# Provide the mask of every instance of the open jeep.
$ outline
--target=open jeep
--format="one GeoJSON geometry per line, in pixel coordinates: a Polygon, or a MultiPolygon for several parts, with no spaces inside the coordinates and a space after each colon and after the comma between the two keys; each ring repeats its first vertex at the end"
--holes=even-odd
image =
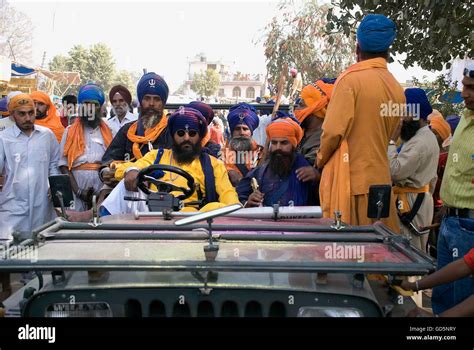
{"type": "MultiPolygon", "coordinates": [[[[244,208],[234,205],[203,213],[177,212],[183,198],[175,195],[176,188],[145,175],[160,169],[170,171],[159,164],[141,170],[141,182],[154,182],[158,191],[149,195],[147,203],[151,211],[101,217],[95,216],[92,223],[75,223],[59,218],[34,231],[32,238],[4,252],[0,265],[0,271],[16,272],[35,271],[38,276],[4,302],[6,316],[37,317],[171,317],[179,316],[204,317],[252,316],[261,317],[367,317],[404,316],[414,305],[411,299],[400,297],[386,282],[385,277],[423,275],[435,269],[432,259],[409,244],[405,238],[392,232],[380,222],[370,226],[355,227],[344,224],[337,214],[335,219],[323,219],[320,207],[302,207],[244,208]],[[25,251],[35,251],[34,258],[25,251]]],[[[383,203],[376,199],[376,203],[380,218],[383,203]]],[[[67,194],[57,192],[58,198],[67,194]]]]}

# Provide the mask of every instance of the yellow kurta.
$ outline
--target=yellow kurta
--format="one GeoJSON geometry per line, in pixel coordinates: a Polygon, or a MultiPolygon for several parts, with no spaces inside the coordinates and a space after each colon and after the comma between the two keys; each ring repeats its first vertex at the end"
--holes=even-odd
{"type": "MultiPolygon", "coordinates": [[[[206,211],[233,204],[240,203],[235,189],[231,184],[228,177],[227,171],[223,162],[211,156],[211,163],[214,171],[216,192],[220,201],[206,204],[200,211],[206,211]]],[[[204,196],[206,195],[205,178],[199,158],[195,159],[189,164],[178,164],[172,156],[172,150],[165,149],[159,164],[175,166],[189,173],[194,179],[195,183],[198,183],[204,196]]],[[[135,167],[142,169],[154,164],[158,150],[152,150],[139,160],[132,162],[121,163],[116,165],[115,179],[119,180],[123,179],[125,170],[130,167],[135,167]]],[[[165,171],[165,176],[159,180],[172,183],[177,186],[187,188],[187,180],[179,175],[165,171]]],[[[187,198],[184,202],[197,201],[198,199],[196,191],[191,197],[187,198]]]]}
{"type": "MultiPolygon", "coordinates": [[[[387,155],[387,149],[390,136],[399,121],[398,113],[394,116],[382,116],[383,107],[389,107],[387,111],[392,111],[391,106],[406,103],[403,89],[388,70],[386,62],[382,57],[357,63],[348,69],[338,80],[331,99],[322,128],[321,145],[317,157],[317,166],[322,169],[330,160],[332,179],[337,178],[339,183],[332,183],[333,186],[350,183],[350,198],[342,205],[336,205],[334,196],[330,197],[333,203],[323,203],[325,198],[321,197],[322,206],[328,208],[324,213],[324,217],[332,217],[333,213],[328,210],[347,208],[351,213],[343,213],[343,220],[353,225],[367,225],[373,223],[372,219],[367,218],[367,208],[369,188],[372,185],[391,184],[390,170],[387,155]],[[340,154],[340,147],[343,140],[347,141],[348,154],[340,154]],[[334,166],[335,160],[333,154],[337,159],[338,166],[334,166]],[[341,166],[344,162],[347,166],[341,166]],[[340,171],[349,172],[344,174],[340,171]]],[[[399,228],[395,205],[392,200],[391,214],[388,219],[383,220],[389,227],[399,233],[399,228]]]]}

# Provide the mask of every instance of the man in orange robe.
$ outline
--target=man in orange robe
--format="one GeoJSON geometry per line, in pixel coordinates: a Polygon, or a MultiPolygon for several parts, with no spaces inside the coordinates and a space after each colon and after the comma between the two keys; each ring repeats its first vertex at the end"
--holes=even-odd
{"type": "Polygon", "coordinates": [[[43,92],[39,91],[36,91],[30,94],[35,103],[36,111],[36,115],[35,124],[38,125],[49,128],[55,135],[58,142],[60,144],[65,129],[61,122],[60,118],[58,114],[55,106],[52,102],[49,96],[43,92]]]}
{"type": "MultiPolygon", "coordinates": [[[[399,123],[399,108],[405,104],[404,90],[387,69],[388,50],[396,36],[396,26],[394,22],[382,15],[367,15],[360,24],[357,33],[357,63],[351,66],[338,77],[322,127],[321,145],[317,157],[317,167],[323,170],[320,185],[320,199],[324,217],[333,217],[335,209],[341,211],[343,221],[353,225],[368,225],[375,221],[367,217],[368,195],[370,185],[391,184],[390,170],[386,152],[392,132],[399,123]]],[[[392,201],[389,218],[381,220],[398,234],[400,230],[394,201],[392,201]]]]}

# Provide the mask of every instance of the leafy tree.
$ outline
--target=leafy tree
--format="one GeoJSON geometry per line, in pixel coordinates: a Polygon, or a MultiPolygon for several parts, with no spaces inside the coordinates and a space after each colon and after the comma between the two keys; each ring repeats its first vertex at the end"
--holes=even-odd
{"type": "Polygon", "coordinates": [[[137,74],[132,73],[126,70],[119,70],[121,71],[117,71],[111,84],[109,85],[112,86],[118,84],[120,84],[128,88],[132,95],[136,95],[136,86],[139,79],[139,75],[137,74]]]}
{"type": "MultiPolygon", "coordinates": [[[[102,43],[98,43],[88,49],[80,45],[73,46],[67,56],[62,55],[58,55],[53,58],[49,65],[50,71],[64,71],[79,72],[81,77],[81,83],[94,82],[101,86],[107,92],[114,82],[123,78],[126,79],[125,84],[129,84],[133,86],[133,80],[131,76],[124,78],[123,72],[118,75],[119,79],[117,79],[115,64],[110,48],[106,45],[102,43]]],[[[67,92],[72,92],[70,88],[67,92]]]]}
{"type": "Polygon", "coordinates": [[[217,91],[219,87],[220,83],[220,76],[214,69],[208,69],[204,72],[197,73],[194,75],[194,79],[191,85],[191,89],[199,95],[201,96],[208,97],[214,95],[217,91]]]}
{"type": "Polygon", "coordinates": [[[332,6],[328,14],[327,32],[343,33],[349,37],[354,37],[357,25],[364,16],[369,13],[383,14],[396,22],[398,35],[391,49],[392,53],[406,54],[406,58],[400,62],[406,67],[410,67],[416,63],[425,70],[442,70],[444,65],[449,68],[453,59],[459,56],[461,58],[474,56],[474,7],[471,0],[445,0],[402,1],[380,0],[331,0],[332,6]]]}
{"type": "Polygon", "coordinates": [[[263,42],[265,49],[265,54],[267,63],[268,79],[276,84],[279,80],[281,70],[285,63],[290,67],[295,67],[301,72],[304,84],[311,83],[323,77],[336,77],[346,68],[355,61],[355,40],[340,33],[328,35],[325,31],[327,23],[327,15],[330,8],[326,5],[320,6],[314,1],[304,3],[302,7],[298,7],[291,1],[285,1],[280,6],[280,14],[274,17],[264,30],[263,42]]]}
{"type": "Polygon", "coordinates": [[[433,81],[428,81],[425,76],[420,80],[414,77],[412,79],[413,85],[424,89],[426,92],[430,102],[433,108],[438,109],[445,118],[450,115],[455,114],[460,116],[464,107],[464,103],[454,103],[446,101],[443,96],[448,93],[455,94],[457,89],[456,88],[457,82],[451,82],[450,78],[447,75],[441,74],[433,81]]]}

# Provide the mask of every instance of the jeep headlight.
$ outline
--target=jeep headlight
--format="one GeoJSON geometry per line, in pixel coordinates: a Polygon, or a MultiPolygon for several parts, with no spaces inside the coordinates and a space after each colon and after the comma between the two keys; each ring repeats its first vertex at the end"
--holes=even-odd
{"type": "Polygon", "coordinates": [[[102,302],[77,302],[75,303],[56,303],[49,305],[46,309],[45,313],[45,317],[53,317],[57,318],[68,317],[113,317],[112,311],[108,303],[102,302]]]}
{"type": "Polygon", "coordinates": [[[333,307],[327,306],[329,307],[300,307],[297,314],[297,317],[363,317],[363,313],[359,310],[354,308],[336,307],[333,307]]]}

